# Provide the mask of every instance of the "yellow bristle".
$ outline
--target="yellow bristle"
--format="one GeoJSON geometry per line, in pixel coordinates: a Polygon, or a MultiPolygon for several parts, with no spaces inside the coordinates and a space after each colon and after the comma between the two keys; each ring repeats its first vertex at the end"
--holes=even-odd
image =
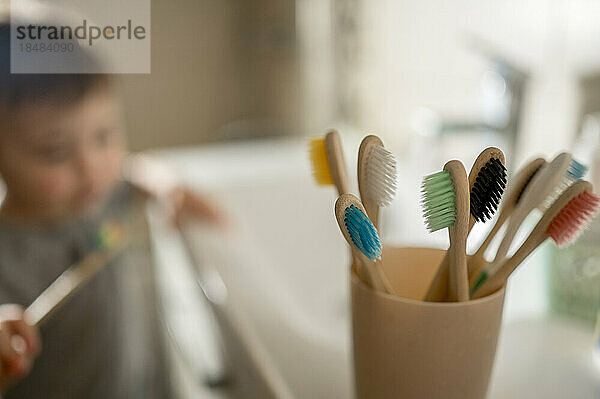
{"type": "Polygon", "coordinates": [[[317,139],[312,139],[310,142],[310,156],[312,164],[314,178],[319,185],[332,185],[333,181],[327,155],[326,145],[324,137],[317,139]]]}

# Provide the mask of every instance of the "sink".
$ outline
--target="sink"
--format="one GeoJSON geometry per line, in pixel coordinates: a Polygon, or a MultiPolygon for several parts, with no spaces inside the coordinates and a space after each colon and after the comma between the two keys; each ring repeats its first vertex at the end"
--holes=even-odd
{"type": "MultiPolygon", "coordinates": [[[[347,398],[352,396],[348,297],[349,287],[349,252],[335,221],[333,207],[336,196],[332,187],[320,188],[313,183],[304,142],[245,144],[238,149],[229,146],[203,154],[196,151],[179,151],[171,158],[182,172],[188,185],[209,192],[229,217],[232,226],[224,233],[199,223],[190,223],[182,228],[184,240],[198,270],[201,285],[210,292],[210,281],[217,277],[226,289],[226,299],[211,303],[226,337],[234,336],[236,341],[224,345],[249,350],[250,366],[255,368],[260,378],[254,378],[256,384],[265,384],[275,397],[306,398],[347,398]],[[222,160],[227,165],[219,166],[219,154],[222,160]],[[214,178],[216,168],[220,178],[214,178]]],[[[161,156],[170,158],[170,154],[162,152],[161,156]]]]}

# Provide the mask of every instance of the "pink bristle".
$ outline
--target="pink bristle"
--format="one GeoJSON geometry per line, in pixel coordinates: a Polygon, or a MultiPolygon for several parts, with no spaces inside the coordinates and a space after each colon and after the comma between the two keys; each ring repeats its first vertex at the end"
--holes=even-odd
{"type": "Polygon", "coordinates": [[[600,204],[600,197],[592,193],[586,191],[571,200],[558,214],[552,221],[547,231],[547,235],[553,240],[558,247],[562,247],[567,246],[574,242],[593,218],[595,217],[599,210],[600,204]]]}

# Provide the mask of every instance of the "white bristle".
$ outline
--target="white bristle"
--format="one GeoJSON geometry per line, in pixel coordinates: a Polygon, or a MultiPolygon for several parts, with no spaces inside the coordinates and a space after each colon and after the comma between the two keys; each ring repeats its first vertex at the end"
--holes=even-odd
{"type": "Polygon", "coordinates": [[[380,206],[389,206],[394,198],[397,186],[397,169],[395,156],[392,153],[381,146],[374,146],[367,155],[366,166],[367,188],[367,195],[374,200],[380,206]]]}
{"type": "Polygon", "coordinates": [[[554,189],[546,198],[545,201],[537,208],[544,213],[548,208],[549,209],[552,204],[577,180],[569,175],[565,175],[561,181],[554,189]]]}

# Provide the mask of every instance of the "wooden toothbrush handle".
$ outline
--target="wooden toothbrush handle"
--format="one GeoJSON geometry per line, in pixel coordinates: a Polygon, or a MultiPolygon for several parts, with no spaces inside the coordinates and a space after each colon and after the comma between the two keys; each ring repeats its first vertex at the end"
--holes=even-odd
{"type": "Polygon", "coordinates": [[[503,287],[512,273],[537,247],[544,242],[547,237],[544,231],[540,230],[536,231],[533,231],[529,237],[511,258],[505,260],[498,270],[491,276],[481,286],[473,295],[473,299],[480,298],[489,295],[503,287]]]}
{"type": "Polygon", "coordinates": [[[450,247],[448,251],[449,255],[448,284],[448,299],[451,301],[469,301],[469,292],[466,250],[466,234],[461,232],[458,226],[453,226],[449,228],[450,243],[450,247]]]}
{"type": "Polygon", "coordinates": [[[367,188],[368,176],[366,175],[368,154],[376,147],[383,147],[383,143],[380,138],[374,135],[369,135],[364,137],[359,147],[357,163],[357,174],[358,186],[361,200],[368,216],[376,229],[379,229],[379,215],[380,211],[378,203],[369,197],[367,188]]]}
{"type": "Polygon", "coordinates": [[[488,234],[486,238],[477,251],[470,257],[468,261],[469,277],[471,279],[479,273],[485,266],[485,260],[484,255],[491,242],[496,236],[498,232],[508,218],[512,209],[507,210],[503,208],[500,213],[492,229],[488,234]]]}
{"type": "Polygon", "coordinates": [[[326,149],[331,175],[339,195],[345,194],[350,192],[350,186],[348,176],[341,140],[339,134],[336,130],[332,130],[325,136],[326,144],[326,149]]]}
{"type": "Polygon", "coordinates": [[[394,295],[395,291],[388,278],[384,271],[382,262],[383,261],[379,260],[373,263],[376,270],[378,277],[380,280],[382,284],[384,292],[394,295]]]}
{"type": "Polygon", "coordinates": [[[512,243],[523,221],[535,206],[534,204],[520,203],[515,209],[508,221],[508,225],[505,232],[502,240],[494,258],[494,263],[499,262],[503,262],[507,256],[512,243]]]}
{"type": "Polygon", "coordinates": [[[448,296],[449,263],[450,256],[448,251],[445,251],[444,257],[437,269],[433,279],[430,284],[426,293],[423,299],[424,301],[433,302],[439,302],[447,300],[448,296]]]}
{"type": "Polygon", "coordinates": [[[101,270],[123,250],[123,245],[116,248],[103,251],[96,251],[86,256],[82,261],[66,270],[31,303],[25,310],[25,316],[29,322],[37,326],[41,325],[73,295],[80,288],[92,278],[95,274],[101,270]]]}
{"type": "Polygon", "coordinates": [[[354,257],[359,260],[360,270],[364,272],[364,274],[370,286],[376,291],[393,294],[393,289],[382,268],[380,262],[372,262],[363,254],[357,249],[353,249],[354,257]]]}
{"type": "MultiPolygon", "coordinates": [[[[423,299],[424,301],[433,302],[440,302],[448,300],[449,271],[450,261],[450,256],[449,251],[446,251],[444,257],[437,268],[434,276],[423,299]]],[[[470,233],[475,223],[475,219],[471,216],[469,222],[468,232],[470,233]]],[[[467,268],[468,274],[470,274],[469,263],[467,259],[467,268]]]]}

